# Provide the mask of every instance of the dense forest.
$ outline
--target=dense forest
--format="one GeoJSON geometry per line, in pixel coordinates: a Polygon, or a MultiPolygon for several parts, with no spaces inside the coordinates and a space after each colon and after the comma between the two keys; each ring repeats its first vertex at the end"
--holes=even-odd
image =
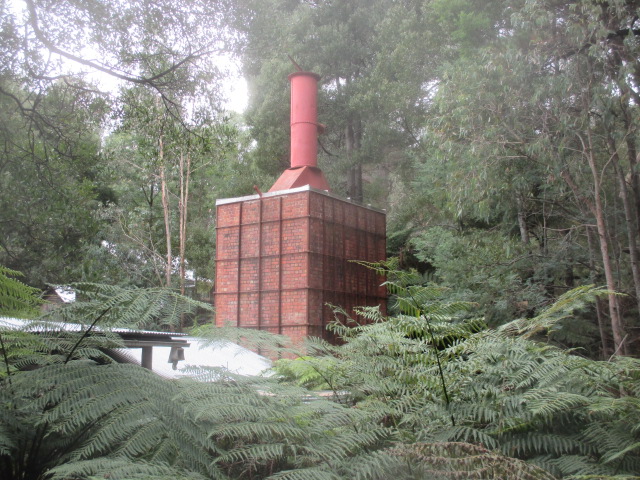
{"type": "MultiPolygon", "coordinates": [[[[390,293],[389,318],[370,308],[361,309],[362,326],[331,325],[341,345],[311,339],[301,359],[277,361],[275,376],[212,382],[165,382],[138,368],[110,363],[100,349],[119,340],[111,335],[58,338],[13,331],[0,331],[0,477],[10,479],[171,478],[633,478],[640,469],[640,329],[640,2],[633,0],[149,0],[123,2],[100,0],[0,0],[0,316],[34,316],[41,288],[74,283],[83,301],[49,315],[53,319],[117,326],[175,325],[187,311],[208,312],[215,273],[215,199],[252,194],[254,184],[266,190],[289,164],[289,74],[299,66],[320,75],[319,121],[328,128],[319,139],[319,163],[335,193],[386,210],[388,263],[368,265],[386,275],[390,293]],[[250,93],[244,113],[224,110],[229,61],[240,66],[250,93]]],[[[245,337],[290,359],[298,354],[284,338],[245,337]]],[[[204,325],[197,333],[216,337],[224,334],[204,325]]]]}

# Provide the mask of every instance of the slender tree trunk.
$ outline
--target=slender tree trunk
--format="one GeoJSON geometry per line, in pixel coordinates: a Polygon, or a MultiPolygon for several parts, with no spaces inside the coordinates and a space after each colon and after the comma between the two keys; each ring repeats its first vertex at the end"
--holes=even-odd
{"type": "MultiPolygon", "coordinates": [[[[596,316],[601,339],[602,353],[602,358],[605,359],[611,355],[612,351],[609,345],[608,334],[608,329],[606,325],[603,310],[602,301],[599,296],[596,300],[596,316]]],[[[586,230],[589,253],[589,266],[591,271],[594,276],[594,281],[598,283],[597,276],[598,278],[596,257],[597,257],[593,227],[587,225],[586,230]]]]}
{"type": "Polygon", "coordinates": [[[185,290],[186,271],[185,262],[186,241],[187,223],[187,216],[189,189],[189,185],[191,170],[191,162],[190,155],[186,155],[186,161],[183,153],[180,154],[180,188],[179,211],[180,219],[179,244],[180,266],[180,291],[184,296],[185,290]]]}
{"type": "Polygon", "coordinates": [[[356,173],[353,163],[353,158],[355,147],[354,129],[351,121],[348,122],[345,128],[345,145],[346,155],[349,163],[347,179],[347,190],[349,198],[356,200],[356,173]]]}
{"type": "Polygon", "coordinates": [[[520,231],[521,241],[524,245],[530,245],[530,238],[528,228],[526,221],[526,213],[524,207],[524,202],[520,194],[516,194],[517,215],[519,228],[520,231]]]}
{"type": "Polygon", "coordinates": [[[625,125],[627,134],[625,139],[627,146],[627,156],[629,163],[629,168],[630,182],[633,195],[635,210],[635,215],[636,233],[640,235],[640,182],[639,177],[640,175],[638,163],[638,155],[634,137],[632,134],[630,120],[628,114],[625,110],[625,125]]]}
{"type": "MultiPolygon", "coordinates": [[[[364,200],[362,178],[362,160],[358,158],[358,161],[355,167],[356,171],[355,177],[356,185],[355,183],[356,191],[356,201],[361,202],[364,200]]],[[[355,140],[354,146],[356,152],[360,152],[362,144],[362,123],[360,118],[358,117],[355,122],[354,140],[355,140]]]]}
{"type": "Polygon", "coordinates": [[[166,255],[165,282],[167,287],[171,287],[172,258],[171,241],[171,235],[170,214],[168,188],[167,184],[164,161],[163,139],[161,135],[159,142],[160,177],[161,187],[161,197],[164,217],[166,244],[166,255]]]}
{"type": "Polygon", "coordinates": [[[593,156],[589,150],[585,148],[584,152],[587,157],[593,175],[595,191],[593,202],[582,194],[568,171],[564,170],[562,173],[562,177],[572,190],[578,201],[582,205],[586,205],[596,219],[598,240],[607,289],[612,292],[608,296],[610,320],[614,343],[614,353],[619,354],[624,354],[625,346],[623,343],[626,337],[622,320],[619,311],[618,300],[615,294],[616,288],[609,252],[609,247],[607,229],[604,217],[600,192],[600,184],[599,177],[593,156]]]}
{"type": "MultiPolygon", "coordinates": [[[[356,153],[360,149],[361,143],[361,120],[355,115],[349,115],[345,129],[345,146],[346,154],[349,165],[349,169],[347,175],[347,188],[348,196],[353,200],[357,202],[363,202],[362,179],[362,168],[360,162],[354,158],[356,153]]],[[[337,77],[336,84],[339,93],[341,89],[341,82],[340,77],[337,77]]],[[[347,77],[345,81],[347,88],[351,83],[351,78],[347,77]]]]}
{"type": "MultiPolygon", "coordinates": [[[[191,173],[191,158],[189,154],[185,157],[181,151],[180,158],[180,187],[179,210],[180,221],[179,236],[180,279],[180,292],[183,296],[185,292],[186,275],[185,262],[186,243],[187,223],[188,202],[189,192],[189,185],[191,173]]],[[[180,332],[184,327],[184,313],[180,319],[180,332]]]]}
{"type": "Polygon", "coordinates": [[[354,168],[355,170],[355,200],[360,203],[364,201],[362,181],[362,167],[361,163],[357,163],[354,168]]]}
{"type": "Polygon", "coordinates": [[[149,232],[152,230],[154,221],[153,212],[154,201],[156,193],[153,179],[151,179],[148,192],[144,185],[142,185],[141,189],[147,203],[148,209],[148,221],[147,221],[149,232]]]}
{"type": "Polygon", "coordinates": [[[612,163],[617,176],[624,213],[627,226],[626,230],[630,257],[630,264],[634,285],[635,294],[638,311],[640,311],[640,273],[637,244],[637,235],[636,216],[630,198],[624,173],[620,164],[615,141],[610,135],[607,140],[610,149],[612,163]]]}
{"type": "Polygon", "coordinates": [[[349,197],[356,202],[363,202],[362,174],[362,167],[359,161],[356,161],[354,158],[361,145],[361,129],[360,122],[350,119],[345,128],[345,148],[348,160],[350,164],[348,175],[348,182],[347,186],[349,197]]]}
{"type": "Polygon", "coordinates": [[[590,127],[587,127],[587,144],[584,152],[587,158],[592,175],[594,188],[594,200],[593,205],[596,222],[605,278],[608,288],[611,292],[608,297],[609,305],[609,311],[615,349],[613,354],[620,355],[626,355],[626,348],[625,344],[626,338],[625,330],[619,307],[618,299],[615,293],[617,289],[611,261],[607,226],[605,219],[601,196],[601,181],[593,152],[593,141],[590,127]]]}

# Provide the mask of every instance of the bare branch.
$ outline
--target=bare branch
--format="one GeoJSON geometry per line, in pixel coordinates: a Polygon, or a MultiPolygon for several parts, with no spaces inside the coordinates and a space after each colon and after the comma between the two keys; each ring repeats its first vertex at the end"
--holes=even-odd
{"type": "MultiPolygon", "coordinates": [[[[38,14],[33,0],[25,0],[29,13],[29,23],[33,30],[36,37],[48,50],[76,63],[107,74],[113,77],[129,82],[137,84],[150,86],[159,91],[162,85],[157,83],[158,80],[177,70],[187,63],[191,62],[207,53],[205,52],[189,53],[180,61],[172,65],[168,68],[150,77],[134,76],[120,73],[93,61],[87,60],[72,53],[66,51],[60,48],[51,41],[40,28],[39,23],[38,14]]],[[[163,96],[163,101],[173,104],[174,102],[163,96]]]]}

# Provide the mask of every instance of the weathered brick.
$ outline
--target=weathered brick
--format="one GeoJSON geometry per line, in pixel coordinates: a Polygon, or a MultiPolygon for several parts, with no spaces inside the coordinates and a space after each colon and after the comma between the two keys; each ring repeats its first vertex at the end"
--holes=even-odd
{"type": "Polygon", "coordinates": [[[326,302],[342,306],[349,315],[353,315],[353,308],[362,305],[384,305],[386,296],[381,279],[367,269],[348,260],[380,261],[385,259],[385,214],[315,191],[304,191],[295,193],[225,204],[218,206],[216,293],[216,323],[220,325],[228,321],[236,325],[282,333],[297,341],[308,335],[321,335],[328,339],[333,339],[325,330],[325,325],[333,319],[333,314],[326,302]]]}

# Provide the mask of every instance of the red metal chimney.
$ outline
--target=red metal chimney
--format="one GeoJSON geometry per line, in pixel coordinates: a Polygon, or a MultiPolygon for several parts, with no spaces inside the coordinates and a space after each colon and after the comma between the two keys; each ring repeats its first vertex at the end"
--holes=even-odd
{"type": "Polygon", "coordinates": [[[286,170],[268,192],[280,191],[307,185],[320,190],[329,190],[329,186],[322,172],[317,166],[317,134],[323,132],[323,126],[317,123],[317,86],[320,76],[311,72],[299,71],[289,75],[291,86],[291,104],[290,108],[291,122],[291,151],[290,168],[286,170]]]}

